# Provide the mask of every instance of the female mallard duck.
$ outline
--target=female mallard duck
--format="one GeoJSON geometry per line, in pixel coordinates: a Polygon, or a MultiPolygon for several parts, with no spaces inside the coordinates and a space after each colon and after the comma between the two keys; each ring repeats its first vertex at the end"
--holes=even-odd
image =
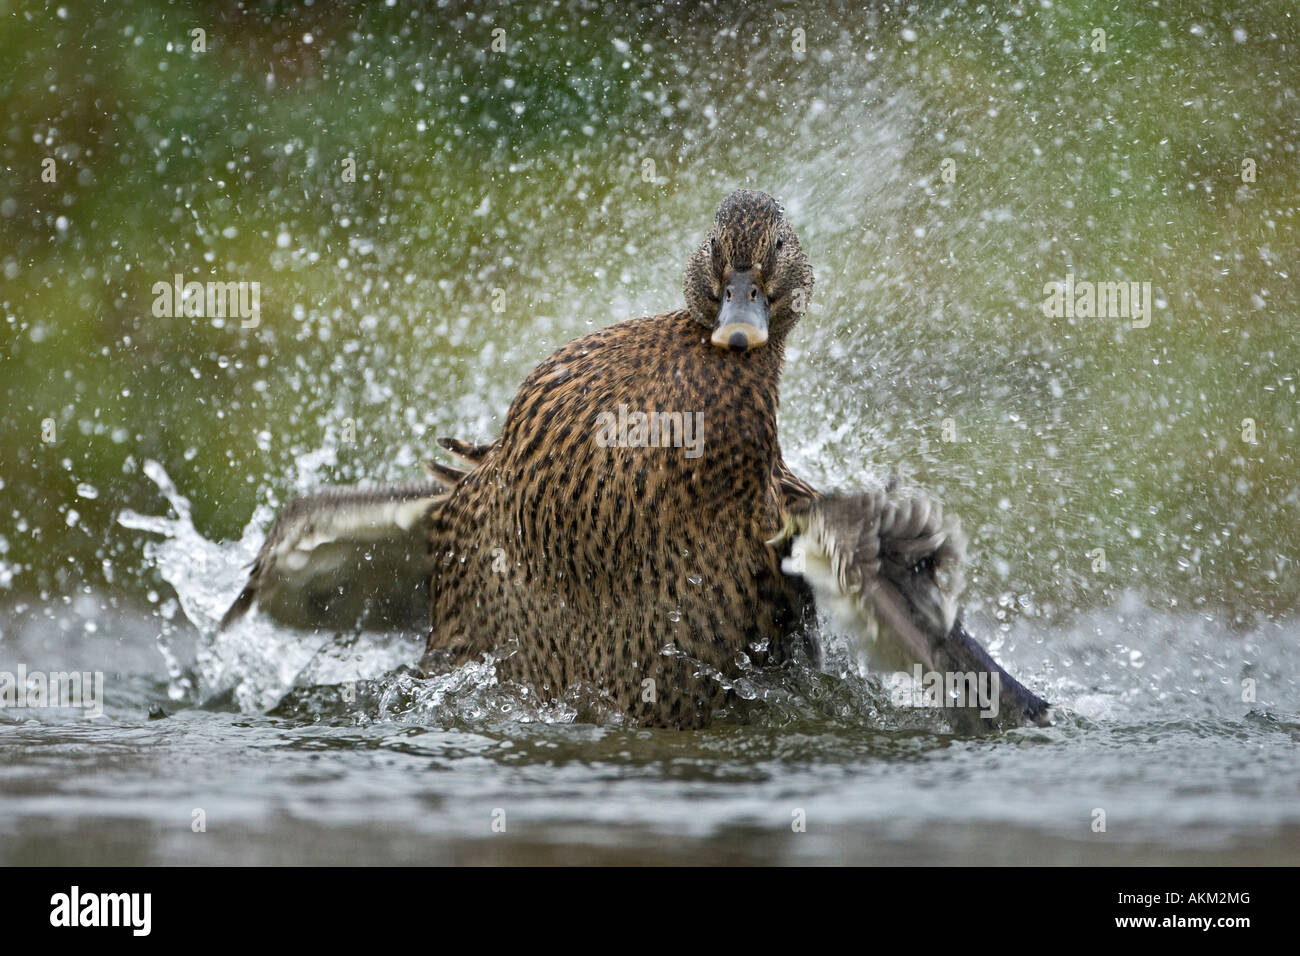
{"type": "Polygon", "coordinates": [[[276,522],[223,628],[254,601],[278,619],[298,625],[388,624],[409,617],[411,607],[431,607],[431,627],[421,668],[426,674],[491,654],[501,678],[520,682],[548,700],[585,684],[644,726],[697,727],[707,723],[745,659],[760,665],[819,655],[814,590],[826,599],[838,595],[896,664],[990,672],[995,668],[1002,686],[1003,719],[1039,718],[1046,706],[998,668],[966,634],[955,614],[963,545],[958,525],[927,499],[877,492],[851,497],[822,497],[787,469],[778,443],[776,413],[786,337],[808,306],[813,272],[781,207],[762,191],[740,190],[723,200],[709,235],[690,258],[683,280],[687,309],[623,322],[583,336],[549,356],[520,386],[497,441],[479,446],[441,441],[467,468],[427,465],[435,484],[329,492],[294,502],[276,522]]]}

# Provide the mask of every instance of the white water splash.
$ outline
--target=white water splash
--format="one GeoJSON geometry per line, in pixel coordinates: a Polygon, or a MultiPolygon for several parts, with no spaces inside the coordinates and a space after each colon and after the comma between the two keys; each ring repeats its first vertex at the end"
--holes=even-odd
{"type": "Polygon", "coordinates": [[[217,631],[218,622],[242,587],[272,515],[270,507],[259,505],[238,542],[218,543],[207,540],[193,526],[190,504],[157,462],[147,461],[143,469],[169,502],[175,517],[142,515],[127,509],[117,519],[126,527],[160,534],[161,540],[145,543],[145,556],[175,590],[182,611],[202,635],[197,656],[200,701],[209,701],[229,692],[241,710],[255,712],[273,707],[292,687],[313,684],[336,684],[376,678],[418,657],[420,643],[398,635],[345,635],[320,631],[299,631],[275,627],[271,621],[256,614],[246,615],[222,633],[217,631]]]}

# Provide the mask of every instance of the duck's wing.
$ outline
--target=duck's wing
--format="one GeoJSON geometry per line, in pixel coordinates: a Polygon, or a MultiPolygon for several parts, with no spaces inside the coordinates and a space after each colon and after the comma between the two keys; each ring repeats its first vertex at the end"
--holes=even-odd
{"type": "Polygon", "coordinates": [[[879,490],[851,495],[832,495],[792,504],[784,535],[794,539],[784,566],[788,573],[801,575],[842,627],[861,636],[874,666],[911,672],[918,663],[927,672],[969,687],[969,679],[991,690],[996,683],[997,701],[966,698],[970,706],[946,707],[956,726],[966,729],[1046,722],[1048,705],[1003,670],[969,634],[959,618],[958,603],[963,584],[965,538],[957,518],[944,515],[941,505],[927,496],[879,490]]]}
{"type": "Polygon", "coordinates": [[[432,514],[446,497],[440,485],[421,483],[335,489],[293,500],[277,518],[253,563],[247,583],[218,624],[221,631],[245,614],[254,603],[277,621],[296,627],[338,629],[426,629],[429,621],[430,537],[432,514]]]}

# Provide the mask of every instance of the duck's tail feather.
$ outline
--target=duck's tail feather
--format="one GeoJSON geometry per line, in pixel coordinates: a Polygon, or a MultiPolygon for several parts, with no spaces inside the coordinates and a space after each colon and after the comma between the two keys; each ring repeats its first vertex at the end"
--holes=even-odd
{"type": "Polygon", "coordinates": [[[472,469],[478,465],[489,451],[495,446],[495,442],[475,444],[448,437],[442,437],[437,440],[439,446],[451,453],[460,463],[472,469]]]}
{"type": "Polygon", "coordinates": [[[884,488],[856,495],[833,495],[792,505],[784,535],[795,537],[785,570],[802,575],[841,627],[862,637],[873,667],[913,672],[918,664],[929,674],[939,674],[947,688],[961,687],[961,695],[944,694],[941,701],[956,727],[968,729],[1046,721],[1047,704],[1006,673],[968,633],[958,617],[958,602],[963,585],[965,537],[955,516],[945,516],[939,503],[922,495],[896,493],[884,488]]]}
{"type": "Polygon", "coordinates": [[[427,475],[446,490],[452,490],[469,472],[456,468],[433,461],[424,461],[422,465],[427,475]]]}
{"type": "Polygon", "coordinates": [[[300,628],[425,630],[429,624],[430,532],[433,514],[446,496],[441,486],[422,482],[329,490],[294,500],[278,516],[253,564],[248,581],[221,620],[218,630],[223,630],[246,613],[253,604],[279,622],[300,628]]]}

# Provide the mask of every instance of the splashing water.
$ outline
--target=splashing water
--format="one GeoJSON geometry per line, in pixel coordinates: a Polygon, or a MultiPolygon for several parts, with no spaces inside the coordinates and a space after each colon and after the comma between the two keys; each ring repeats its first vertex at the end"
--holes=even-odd
{"type": "MultiPolygon", "coordinates": [[[[525,688],[499,685],[489,658],[423,682],[411,676],[410,668],[424,647],[421,635],[327,634],[282,628],[254,612],[221,634],[215,625],[241,586],[271,511],[260,508],[240,540],[224,546],[204,539],[192,526],[190,508],[158,463],[148,461],[143,469],[169,503],[176,517],[152,517],[125,510],[120,519],[125,525],[163,536],[146,545],[146,554],[177,593],[182,611],[203,636],[197,656],[198,700],[204,703],[228,694],[244,712],[314,713],[359,720],[435,719],[444,709],[460,721],[492,717],[570,721],[577,716],[620,722],[593,692],[575,687],[558,706],[541,702],[525,688]],[[358,699],[357,682],[368,685],[358,699]]],[[[1054,701],[1060,721],[1208,720],[1234,711],[1241,715],[1298,709],[1296,674],[1300,672],[1300,626],[1272,626],[1225,641],[1221,626],[1208,614],[1152,612],[1138,594],[1129,591],[1114,608],[1085,615],[1047,641],[1041,627],[1022,619],[1010,627],[978,614],[971,623],[996,636],[988,649],[1054,701]],[[1243,687],[1258,688],[1260,696],[1243,697],[1243,687]]],[[[734,680],[711,674],[738,697],[730,719],[779,725],[792,719],[838,716],[888,729],[906,726],[943,729],[936,715],[917,724],[917,712],[890,706],[889,677],[868,672],[865,655],[852,639],[827,629],[822,673],[800,664],[772,673],[745,666],[734,680]]]]}
{"type": "Polygon", "coordinates": [[[145,516],[126,509],[119,518],[124,526],[161,535],[163,540],[146,543],[145,554],[176,592],[185,615],[203,636],[196,662],[199,702],[206,702],[228,693],[241,710],[256,712],[274,707],[292,687],[316,684],[338,684],[370,679],[411,660],[419,651],[409,639],[359,634],[344,636],[277,630],[268,620],[252,614],[222,633],[216,626],[234,594],[239,592],[260,542],[261,529],[270,519],[270,508],[260,508],[237,543],[226,547],[205,540],[193,527],[190,502],[180,495],[160,464],[149,460],[144,466],[145,475],[157,485],[176,517],[145,516]]]}

